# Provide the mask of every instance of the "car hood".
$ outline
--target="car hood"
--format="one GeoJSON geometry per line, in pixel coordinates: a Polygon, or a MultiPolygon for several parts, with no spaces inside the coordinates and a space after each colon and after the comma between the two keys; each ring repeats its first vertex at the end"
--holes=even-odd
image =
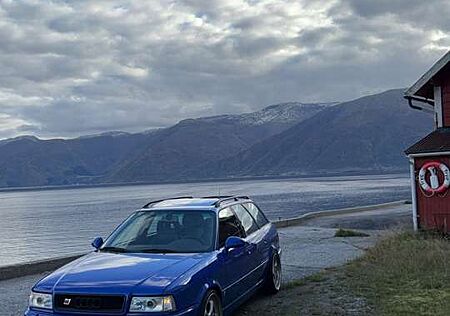
{"type": "Polygon", "coordinates": [[[209,254],[123,254],[94,252],[75,261],[56,271],[39,282],[35,288],[40,290],[70,293],[112,293],[119,293],[123,294],[144,292],[150,294],[162,294],[165,288],[182,275],[202,261],[209,254]]]}

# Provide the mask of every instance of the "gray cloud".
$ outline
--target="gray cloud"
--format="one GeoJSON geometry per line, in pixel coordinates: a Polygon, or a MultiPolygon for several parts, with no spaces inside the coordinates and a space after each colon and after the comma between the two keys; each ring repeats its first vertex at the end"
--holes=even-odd
{"type": "Polygon", "coordinates": [[[282,0],[251,1],[247,0],[113,1],[109,0],[47,1],[14,1],[0,0],[0,138],[30,133],[45,137],[63,136],[67,137],[110,130],[136,131],[168,125],[187,117],[255,110],[269,104],[286,101],[330,101],[345,100],[387,89],[408,86],[438,58],[450,48],[450,2],[443,0],[418,1],[402,0],[340,0],[328,1],[282,0]]]}

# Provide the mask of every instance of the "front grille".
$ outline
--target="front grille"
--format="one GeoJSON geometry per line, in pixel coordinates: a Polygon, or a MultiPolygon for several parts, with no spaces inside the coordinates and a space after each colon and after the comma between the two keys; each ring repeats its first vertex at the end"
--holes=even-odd
{"type": "Polygon", "coordinates": [[[55,294],[55,309],[60,311],[87,312],[101,313],[105,312],[114,313],[119,313],[123,311],[125,300],[125,296],[111,295],[89,295],[59,294],[55,294]]]}

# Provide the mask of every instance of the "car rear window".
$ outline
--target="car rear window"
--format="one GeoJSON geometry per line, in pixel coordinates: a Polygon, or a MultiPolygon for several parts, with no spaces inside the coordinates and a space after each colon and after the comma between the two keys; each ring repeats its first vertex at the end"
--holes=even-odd
{"type": "Polygon", "coordinates": [[[261,227],[267,224],[268,222],[267,218],[265,216],[262,212],[255,204],[251,203],[244,203],[243,205],[248,211],[255,220],[259,227],[261,227]]]}
{"type": "Polygon", "coordinates": [[[252,217],[249,213],[243,206],[238,204],[239,205],[233,205],[232,208],[241,222],[247,235],[247,236],[254,232],[260,228],[258,226],[252,217]]]}

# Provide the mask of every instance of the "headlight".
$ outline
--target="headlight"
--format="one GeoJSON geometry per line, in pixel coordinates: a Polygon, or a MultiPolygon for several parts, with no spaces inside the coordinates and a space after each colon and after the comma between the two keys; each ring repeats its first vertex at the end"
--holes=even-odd
{"type": "Polygon", "coordinates": [[[131,303],[130,308],[130,312],[166,312],[175,310],[175,304],[174,300],[172,296],[167,296],[163,297],[133,297],[131,303]]]}
{"type": "Polygon", "coordinates": [[[52,296],[51,294],[38,293],[36,292],[31,292],[29,299],[29,306],[32,307],[46,309],[53,309],[52,296]]]}

